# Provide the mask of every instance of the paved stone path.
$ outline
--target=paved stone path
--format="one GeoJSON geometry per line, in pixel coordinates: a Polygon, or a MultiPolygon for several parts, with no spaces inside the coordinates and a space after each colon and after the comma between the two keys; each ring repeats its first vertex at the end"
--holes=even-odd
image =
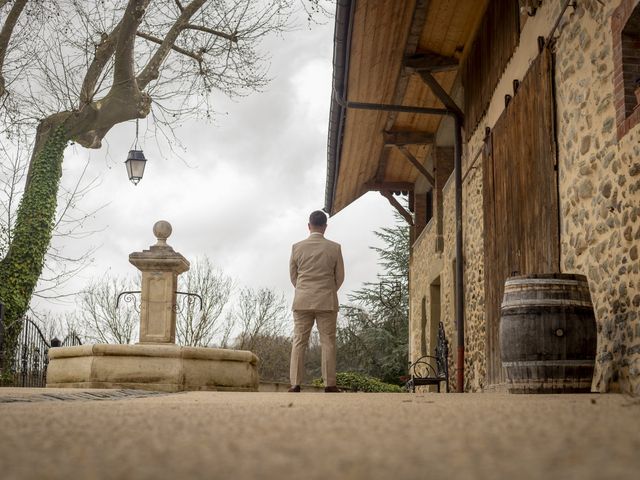
{"type": "Polygon", "coordinates": [[[165,395],[147,393],[137,399],[121,392],[107,401],[90,400],[85,391],[35,390],[15,393],[15,389],[0,389],[0,397],[36,397],[51,393],[62,399],[0,403],[0,478],[5,479],[385,479],[595,479],[599,480],[636,478],[640,469],[640,399],[617,395],[571,395],[525,396],[493,394],[316,394],[199,392],[165,395]]]}
{"type": "Polygon", "coordinates": [[[85,390],[51,389],[29,389],[14,388],[10,389],[0,389],[0,404],[6,403],[56,401],[101,400],[116,400],[128,398],[143,398],[160,395],[167,395],[166,393],[158,392],[125,389],[119,390],[109,390],[105,389],[85,390]]]}

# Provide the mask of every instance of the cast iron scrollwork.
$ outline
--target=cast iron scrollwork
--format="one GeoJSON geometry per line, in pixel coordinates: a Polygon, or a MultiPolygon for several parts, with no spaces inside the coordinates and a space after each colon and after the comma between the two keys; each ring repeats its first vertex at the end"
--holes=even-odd
{"type": "MultiPolygon", "coordinates": [[[[200,309],[198,310],[203,311],[203,298],[199,294],[187,292],[176,291],[175,293],[181,296],[182,300],[181,301],[177,300],[173,308],[176,313],[182,313],[186,310],[191,309],[198,299],[200,309]]],[[[136,312],[140,312],[136,295],[141,293],[141,291],[124,291],[119,293],[116,299],[116,308],[118,308],[120,304],[120,300],[122,299],[126,302],[131,303],[136,312]]]]}
{"type": "Polygon", "coordinates": [[[124,301],[131,304],[136,312],[140,313],[140,310],[138,306],[137,300],[135,295],[141,293],[141,291],[124,291],[117,295],[116,303],[115,307],[118,308],[120,303],[120,299],[124,296],[124,301]]]}
{"type": "Polygon", "coordinates": [[[200,313],[203,309],[203,298],[199,294],[187,292],[183,292],[177,291],[176,294],[181,295],[182,300],[180,301],[176,300],[176,304],[174,307],[174,311],[177,313],[183,313],[191,309],[195,305],[196,299],[199,301],[200,313]]]}

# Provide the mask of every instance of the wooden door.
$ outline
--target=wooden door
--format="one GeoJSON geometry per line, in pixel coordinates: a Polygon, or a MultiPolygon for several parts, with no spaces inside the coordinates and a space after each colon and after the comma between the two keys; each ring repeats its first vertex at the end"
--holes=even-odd
{"type": "Polygon", "coordinates": [[[483,159],[485,251],[485,293],[487,365],[488,384],[503,383],[504,377],[500,361],[499,330],[500,306],[502,300],[505,279],[512,274],[550,273],[559,271],[559,226],[556,152],[555,142],[552,61],[550,52],[545,49],[532,64],[517,92],[494,127],[486,146],[483,159]]]}

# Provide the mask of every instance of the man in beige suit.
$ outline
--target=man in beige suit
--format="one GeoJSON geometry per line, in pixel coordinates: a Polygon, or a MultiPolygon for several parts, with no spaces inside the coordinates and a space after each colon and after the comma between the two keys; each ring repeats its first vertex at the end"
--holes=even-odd
{"type": "Polygon", "coordinates": [[[327,217],[323,211],[315,211],[310,214],[308,227],[311,235],[306,239],[293,245],[290,263],[290,277],[295,290],[293,305],[294,327],[294,334],[291,357],[290,372],[291,387],[288,392],[299,392],[304,372],[304,357],[313,325],[315,320],[319,332],[322,352],[322,374],[326,392],[339,392],[336,383],[336,326],[338,307],[337,292],[344,280],[344,267],[340,244],[323,238],[327,225],[327,217]]]}

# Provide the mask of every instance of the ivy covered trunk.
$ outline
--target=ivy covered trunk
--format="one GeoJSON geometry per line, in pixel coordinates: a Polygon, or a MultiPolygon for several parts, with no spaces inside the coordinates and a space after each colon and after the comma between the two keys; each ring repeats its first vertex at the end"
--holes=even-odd
{"type": "Polygon", "coordinates": [[[56,213],[57,197],[62,170],[63,154],[68,141],[63,126],[45,127],[44,121],[40,126],[46,128],[36,143],[23,196],[18,209],[12,237],[6,256],[0,263],[0,300],[5,306],[3,357],[7,360],[13,356],[17,339],[22,327],[22,319],[28,308],[34,290],[42,271],[45,256],[49,247],[56,213]]]}

